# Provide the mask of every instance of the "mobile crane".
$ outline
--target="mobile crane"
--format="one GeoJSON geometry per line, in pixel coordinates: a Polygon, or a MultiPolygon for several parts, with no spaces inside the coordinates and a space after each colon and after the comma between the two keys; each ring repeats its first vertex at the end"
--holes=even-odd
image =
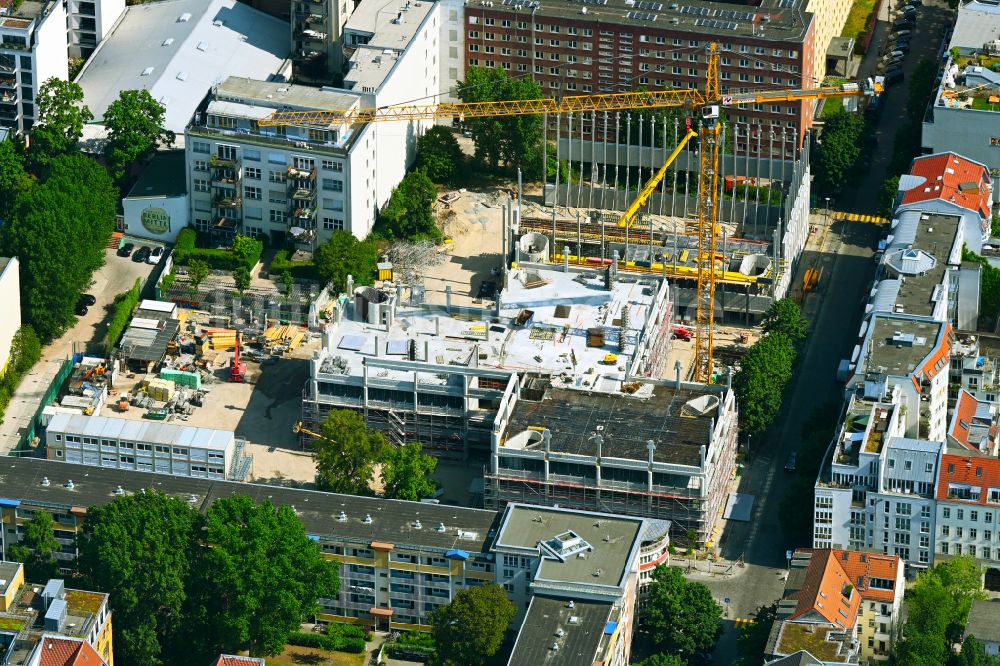
{"type": "MultiPolygon", "coordinates": [[[[700,137],[699,199],[697,220],[688,224],[688,231],[697,234],[698,242],[694,381],[705,383],[712,382],[715,286],[717,281],[716,252],[719,188],[720,117],[723,108],[756,104],[867,96],[881,93],[882,85],[871,80],[809,89],[772,90],[744,93],[722,93],[719,83],[719,44],[712,42],[707,49],[707,70],[704,90],[676,89],[563,97],[559,99],[544,99],[387,106],[383,107],[300,111],[278,111],[258,121],[259,126],[304,126],[327,127],[334,124],[418,120],[461,119],[564,113],[615,111],[669,107],[686,107],[699,111],[700,121],[699,132],[689,131],[680,143],[686,143],[695,135],[700,137]]],[[[664,176],[668,167],[684,145],[679,145],[665,163],[647,183],[619,221],[620,227],[630,225],[664,176]]]]}

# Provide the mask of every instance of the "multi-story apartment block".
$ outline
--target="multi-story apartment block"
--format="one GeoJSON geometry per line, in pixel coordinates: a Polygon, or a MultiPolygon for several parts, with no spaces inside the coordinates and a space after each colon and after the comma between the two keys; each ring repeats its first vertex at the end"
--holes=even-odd
{"type": "Polygon", "coordinates": [[[496,507],[515,501],[643,516],[670,521],[674,538],[690,541],[692,530],[699,544],[709,540],[727,494],[727,484],[734,472],[737,431],[737,411],[734,393],[727,385],[706,385],[675,382],[645,383],[635,396],[607,394],[544,386],[536,396],[522,389],[520,399],[497,419],[490,463],[486,473],[485,506],[496,507]]]}
{"type": "Polygon", "coordinates": [[[110,417],[60,413],[52,417],[45,430],[46,455],[48,459],[80,464],[172,474],[201,478],[243,480],[248,472],[249,461],[243,454],[243,442],[236,439],[232,431],[110,417]]]}
{"type": "Polygon", "coordinates": [[[653,277],[615,277],[595,271],[560,271],[521,266],[512,272],[492,309],[451,308],[449,287],[444,308],[403,304],[396,289],[348,287],[348,297],[335,302],[319,355],[313,359],[303,399],[303,422],[316,424],[332,409],[353,409],[363,414],[370,425],[385,432],[396,443],[418,441],[442,455],[467,457],[470,448],[490,449],[496,439],[498,413],[508,414],[523,393],[526,382],[544,382],[551,376],[557,384],[606,393],[618,390],[622,383],[660,375],[670,340],[671,307],[667,284],[653,277]]]}
{"type": "Polygon", "coordinates": [[[21,324],[19,263],[17,258],[0,257],[0,311],[5,313],[0,324],[0,378],[4,375],[10,363],[13,340],[21,324]]]}
{"type": "Polygon", "coordinates": [[[976,453],[992,456],[997,456],[997,405],[991,401],[977,400],[973,394],[964,389],[959,389],[958,397],[953,411],[948,433],[948,443],[976,453]]]}
{"type": "Polygon", "coordinates": [[[995,357],[980,352],[977,342],[960,339],[956,347],[956,352],[952,354],[950,377],[950,383],[967,393],[977,400],[996,404],[1000,398],[1000,366],[995,357]]]}
{"type": "MultiPolygon", "coordinates": [[[[20,525],[38,510],[53,513],[57,538],[64,547],[58,558],[68,565],[76,556],[74,536],[82,527],[88,506],[106,504],[120,494],[131,494],[150,488],[178,497],[203,510],[219,499],[239,494],[294,507],[310,538],[317,542],[326,558],[339,563],[341,586],[338,598],[320,600],[319,622],[350,622],[386,629],[429,629],[427,614],[439,605],[448,603],[458,591],[471,586],[503,582],[503,560],[493,548],[504,517],[495,511],[344,495],[281,487],[89,467],[84,475],[78,465],[29,458],[5,462],[0,477],[0,547],[4,550],[22,537],[20,525]]],[[[668,546],[663,522],[567,510],[553,513],[553,521],[544,538],[548,542],[570,531],[580,536],[595,549],[581,558],[577,552],[562,565],[554,561],[540,567],[541,577],[520,584],[548,598],[591,600],[606,609],[605,622],[617,621],[622,631],[602,635],[607,654],[628,654],[628,639],[642,554],[661,559],[668,546]],[[610,586],[594,577],[589,558],[591,554],[620,569],[607,575],[617,582],[610,586]],[[629,536],[627,547],[612,538],[620,534],[629,536]],[[616,599],[611,586],[621,591],[622,597],[616,599]]],[[[544,507],[517,506],[509,508],[519,516],[510,525],[534,524],[536,516],[555,511],[544,507]]],[[[515,530],[501,542],[517,549],[519,530],[515,530]]],[[[553,620],[545,620],[554,635],[559,625],[553,620]]],[[[525,630],[537,631],[539,627],[527,624],[525,630]]]]}
{"type": "Polygon", "coordinates": [[[214,88],[186,131],[187,172],[192,221],[196,228],[223,236],[241,232],[245,234],[267,234],[275,241],[282,242],[293,228],[319,242],[337,229],[345,229],[362,238],[370,232],[377,206],[375,187],[375,150],[374,125],[353,125],[347,122],[318,129],[305,127],[260,127],[256,122],[279,109],[302,110],[334,108],[352,109],[358,106],[359,96],[340,91],[230,77],[214,88]]]}
{"type": "Polygon", "coordinates": [[[939,213],[961,216],[964,229],[963,238],[969,249],[977,253],[982,251],[982,245],[989,241],[991,231],[993,188],[989,169],[983,164],[969,159],[952,151],[918,157],[914,160],[909,173],[900,178],[896,214],[909,210],[917,210],[926,214],[939,213]]]}
{"type": "MultiPolygon", "coordinates": [[[[721,47],[719,84],[723,92],[813,87],[815,71],[825,62],[825,46],[816,51],[816,17],[805,9],[807,2],[766,0],[757,9],[718,2],[691,0],[682,5],[653,2],[555,0],[551,2],[488,2],[481,0],[465,4],[465,65],[502,68],[514,76],[531,76],[540,83],[546,96],[579,95],[632,91],[638,87],[704,89],[708,45],[714,41],[721,47]]],[[[813,102],[757,104],[730,115],[731,122],[751,125],[753,133],[766,126],[793,127],[801,139],[811,125],[813,102]]],[[[581,130],[584,136],[603,130],[585,115],[581,130]]],[[[755,152],[758,146],[750,140],[749,145],[736,146],[737,150],[755,152]]]]}
{"type": "Polygon", "coordinates": [[[68,78],[66,8],[64,3],[56,0],[37,1],[27,0],[21,3],[3,2],[0,14],[0,126],[22,132],[31,128],[37,118],[36,101],[41,85],[51,77],[68,78]]]}
{"type": "Polygon", "coordinates": [[[66,0],[69,57],[78,58],[89,58],[98,46],[110,32],[115,24],[126,10],[126,0],[66,0]]]}
{"type": "Polygon", "coordinates": [[[885,661],[901,626],[900,613],[905,588],[902,561],[897,557],[846,550],[824,549],[798,549],[793,555],[783,597],[778,606],[778,617],[772,629],[765,652],[768,657],[782,657],[806,650],[814,660],[798,662],[824,664],[848,663],[853,664],[885,661]]]}
{"type": "Polygon", "coordinates": [[[22,563],[0,561],[0,621],[4,625],[0,632],[0,643],[6,650],[3,660],[4,666],[39,666],[61,663],[53,659],[61,649],[76,654],[93,651],[94,660],[70,662],[76,664],[93,664],[97,666],[113,666],[112,614],[107,594],[67,588],[63,579],[51,579],[45,585],[26,583],[22,563]]]}
{"type": "Polygon", "coordinates": [[[969,555],[977,559],[984,570],[986,589],[1000,592],[1000,458],[966,453],[946,453],[942,458],[940,476],[937,487],[937,526],[935,551],[937,557],[946,559],[958,555],[969,555]]]}
{"type": "Polygon", "coordinates": [[[353,0],[291,0],[290,7],[293,71],[296,81],[320,86],[338,84],[344,61],[343,27],[351,14],[360,3],[353,0]]]}

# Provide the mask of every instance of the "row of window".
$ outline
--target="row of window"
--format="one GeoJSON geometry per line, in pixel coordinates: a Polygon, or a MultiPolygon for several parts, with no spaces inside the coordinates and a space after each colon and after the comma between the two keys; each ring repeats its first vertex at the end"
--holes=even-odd
{"type": "MultiPolygon", "coordinates": [[[[162,445],[153,445],[141,442],[121,441],[66,434],[65,439],[66,444],[81,444],[87,447],[95,447],[99,446],[112,449],[147,451],[154,451],[158,453],[171,454],[179,456],[190,456],[190,449],[183,447],[173,447],[162,445]]],[[[214,452],[208,452],[208,459],[224,460],[224,453],[214,452]]],[[[63,441],[63,435],[59,433],[53,433],[54,440],[58,442],[63,441]]]]}
{"type": "MultiPolygon", "coordinates": [[[[297,169],[307,171],[315,169],[316,158],[292,155],[292,166],[297,169]]],[[[344,162],[330,159],[321,159],[320,163],[322,169],[334,172],[344,172],[344,162]]],[[[259,162],[263,161],[263,153],[259,150],[242,147],[242,160],[247,161],[259,162]]],[[[236,146],[218,145],[218,157],[225,159],[237,159],[236,146]]],[[[211,154],[211,144],[203,141],[192,140],[192,152],[199,154],[211,154]]],[[[267,153],[267,162],[274,164],[288,164],[287,156],[283,153],[267,153]]],[[[194,161],[195,169],[208,171],[208,163],[204,161],[194,161]]]]}
{"type": "MultiPolygon", "coordinates": [[[[983,522],[989,524],[994,522],[994,511],[982,511],[983,522]]],[[[954,513],[952,507],[946,506],[941,509],[942,519],[950,519],[954,513]]],[[[969,509],[969,520],[972,522],[978,522],[980,517],[980,510],[974,509],[969,509]]],[[[964,520],[966,510],[962,508],[956,508],[954,511],[955,518],[958,520],[964,520]]]]}
{"type": "MultiPolygon", "coordinates": [[[[968,539],[974,540],[978,540],[980,531],[976,528],[968,528],[968,539]]],[[[954,526],[954,536],[957,538],[964,538],[965,530],[962,526],[954,526]]],[[[985,529],[982,533],[983,540],[988,542],[993,540],[993,530],[985,529]]],[[[952,532],[951,526],[947,525],[941,525],[941,536],[951,536],[952,532]]],[[[1000,541],[1000,532],[997,533],[998,539],[1000,541]]]]}
{"type": "Polygon", "coordinates": [[[941,554],[963,555],[963,554],[987,560],[991,560],[995,554],[1000,553],[1000,551],[995,550],[988,546],[966,545],[956,543],[951,545],[947,542],[941,542],[941,554]]]}

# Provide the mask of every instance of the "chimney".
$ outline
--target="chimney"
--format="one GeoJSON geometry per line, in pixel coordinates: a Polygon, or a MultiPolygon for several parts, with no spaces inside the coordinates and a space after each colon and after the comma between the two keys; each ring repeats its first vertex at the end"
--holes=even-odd
{"type": "Polygon", "coordinates": [[[349,274],[347,277],[346,284],[347,289],[346,290],[349,297],[353,297],[354,287],[354,282],[353,275],[349,274]]]}
{"type": "Polygon", "coordinates": [[[446,305],[446,311],[451,315],[452,301],[452,289],[450,285],[446,285],[445,289],[446,305]]]}

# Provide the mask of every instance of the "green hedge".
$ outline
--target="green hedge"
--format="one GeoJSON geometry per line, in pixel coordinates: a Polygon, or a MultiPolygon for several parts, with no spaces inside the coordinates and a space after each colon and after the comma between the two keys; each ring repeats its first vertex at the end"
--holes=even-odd
{"type": "Polygon", "coordinates": [[[138,305],[141,288],[141,280],[137,278],[131,289],[116,296],[114,302],[114,315],[109,325],[104,340],[105,353],[110,353],[122,335],[130,320],[134,308],[138,305]]]}
{"type": "Polygon", "coordinates": [[[293,278],[320,281],[315,265],[312,260],[306,261],[289,261],[287,250],[280,250],[275,253],[268,270],[273,277],[287,271],[291,274],[293,278]]]}
{"type": "MultiPolygon", "coordinates": [[[[365,632],[363,628],[357,626],[357,631],[346,631],[341,634],[339,629],[331,631],[331,635],[325,634],[302,632],[294,632],[290,634],[286,642],[291,645],[320,649],[330,651],[337,651],[349,653],[363,653],[365,649],[365,632]]],[[[333,627],[346,627],[349,625],[329,625],[333,627]]]]}
{"type": "Polygon", "coordinates": [[[306,647],[322,649],[328,639],[325,635],[316,633],[298,632],[292,632],[286,640],[287,644],[306,647]]]}
{"type": "Polygon", "coordinates": [[[21,380],[39,360],[41,355],[41,344],[33,329],[28,324],[24,324],[17,331],[12,341],[10,356],[5,372],[0,380],[0,422],[2,422],[4,412],[21,380]]]}
{"type": "Polygon", "coordinates": [[[206,262],[211,269],[227,271],[232,271],[244,264],[249,269],[253,268],[259,260],[263,249],[263,243],[254,239],[247,239],[253,244],[245,262],[241,262],[230,248],[221,249],[197,247],[198,235],[194,229],[186,228],[179,231],[173,254],[175,264],[186,265],[193,259],[199,259],[206,262]]]}

